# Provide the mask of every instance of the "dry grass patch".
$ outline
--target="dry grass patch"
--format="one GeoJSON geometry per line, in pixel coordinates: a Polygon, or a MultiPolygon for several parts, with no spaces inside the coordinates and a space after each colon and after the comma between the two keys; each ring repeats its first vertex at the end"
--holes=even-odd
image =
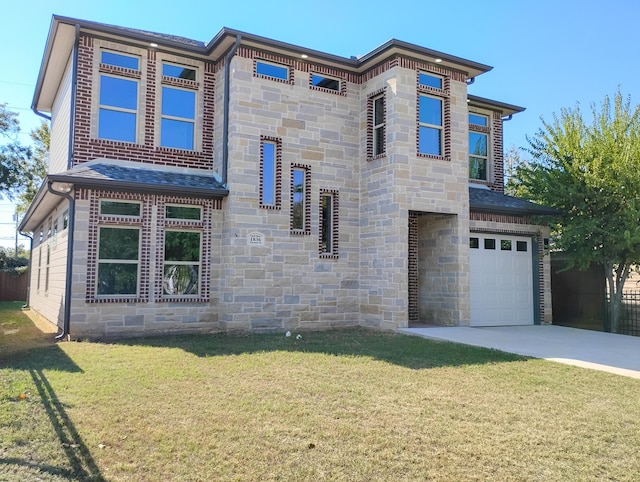
{"type": "Polygon", "coordinates": [[[637,480],[640,474],[637,404],[640,394],[639,380],[472,347],[363,330],[303,334],[301,341],[281,335],[231,336],[181,336],[106,343],[66,343],[40,348],[25,358],[0,365],[0,480],[38,480],[263,480],[637,480]]]}

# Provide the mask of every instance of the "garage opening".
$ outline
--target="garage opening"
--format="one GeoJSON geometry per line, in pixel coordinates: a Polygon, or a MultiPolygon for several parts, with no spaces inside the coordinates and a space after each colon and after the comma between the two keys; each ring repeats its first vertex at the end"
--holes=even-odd
{"type": "Polygon", "coordinates": [[[534,263],[537,250],[532,238],[502,234],[470,233],[470,325],[478,326],[532,325],[535,321],[534,300],[534,263]]]}

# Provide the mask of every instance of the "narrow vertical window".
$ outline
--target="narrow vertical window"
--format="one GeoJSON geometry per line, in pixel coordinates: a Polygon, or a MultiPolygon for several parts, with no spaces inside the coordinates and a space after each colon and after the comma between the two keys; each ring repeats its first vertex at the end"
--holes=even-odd
{"type": "Polygon", "coordinates": [[[306,173],[304,169],[294,168],[293,171],[292,212],[292,229],[297,230],[304,230],[305,206],[305,177],[306,173]]]}
{"type": "Polygon", "coordinates": [[[439,98],[426,95],[419,95],[419,119],[418,142],[418,153],[436,156],[443,156],[443,100],[439,98]]]}
{"type": "Polygon", "coordinates": [[[37,289],[39,292],[40,288],[41,272],[42,252],[42,246],[39,247],[38,257],[38,261],[37,278],[37,289]]]}
{"type": "Polygon", "coordinates": [[[326,257],[337,257],[338,253],[338,195],[337,191],[321,191],[320,196],[320,255],[326,257]]]}
{"type": "Polygon", "coordinates": [[[45,277],[45,293],[48,293],[49,289],[49,285],[50,265],[50,246],[48,243],[47,248],[46,256],[45,277]]]}
{"type": "Polygon", "coordinates": [[[310,234],[310,171],[307,166],[299,165],[293,165],[291,175],[291,220],[290,225],[291,231],[297,234],[310,234]]]}
{"type": "Polygon", "coordinates": [[[260,150],[261,157],[260,172],[260,207],[274,209],[279,209],[281,206],[281,147],[280,140],[276,138],[266,137],[263,136],[261,141],[260,150]]]}
{"type": "Polygon", "coordinates": [[[165,233],[164,246],[163,291],[163,295],[174,296],[198,295],[200,283],[201,233],[197,231],[179,231],[167,230],[165,233]]]}
{"type": "Polygon", "coordinates": [[[385,153],[385,103],[384,94],[373,98],[373,115],[374,119],[373,132],[373,155],[378,156],[385,153]]]}

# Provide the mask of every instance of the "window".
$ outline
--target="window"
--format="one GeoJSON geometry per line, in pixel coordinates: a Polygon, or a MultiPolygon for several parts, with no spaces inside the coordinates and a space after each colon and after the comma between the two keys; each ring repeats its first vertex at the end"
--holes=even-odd
{"type": "Polygon", "coordinates": [[[506,251],[511,251],[512,249],[512,241],[510,240],[501,240],[500,243],[501,250],[506,251]]]}
{"type": "Polygon", "coordinates": [[[165,205],[165,218],[170,219],[194,220],[201,221],[202,219],[202,210],[200,207],[196,207],[179,205],[165,205]]]}
{"type": "Polygon", "coordinates": [[[338,195],[337,191],[321,191],[320,196],[320,254],[326,257],[338,257],[338,195]]]}
{"type": "Polygon", "coordinates": [[[475,237],[471,237],[470,240],[470,248],[473,249],[479,249],[479,238],[475,237]]]}
{"type": "Polygon", "coordinates": [[[330,77],[323,74],[313,73],[310,76],[311,86],[317,88],[340,92],[341,90],[340,80],[336,78],[330,77]]]}
{"type": "Polygon", "coordinates": [[[261,155],[260,176],[260,207],[274,209],[279,209],[281,205],[281,144],[278,138],[262,137],[260,148],[261,155]]]}
{"type": "Polygon", "coordinates": [[[386,111],[384,90],[372,93],[368,99],[368,111],[367,154],[368,160],[385,154],[386,147],[385,136],[385,123],[386,111]]]}
{"type": "Polygon", "coordinates": [[[163,62],[162,67],[163,83],[161,92],[160,146],[189,150],[194,150],[196,107],[196,85],[191,85],[187,82],[180,83],[180,88],[171,84],[172,79],[179,79],[195,83],[196,75],[195,69],[163,62]]]}
{"type": "Polygon", "coordinates": [[[418,72],[418,83],[421,85],[441,90],[443,89],[443,78],[439,76],[424,72],[418,72]]]}
{"type": "Polygon", "coordinates": [[[418,143],[418,152],[421,154],[443,156],[443,100],[436,97],[421,94],[419,97],[419,120],[418,143]]]}
{"type": "Polygon", "coordinates": [[[130,216],[131,217],[140,217],[140,211],[141,207],[139,202],[118,201],[110,200],[100,200],[100,215],[130,216]]]}
{"type": "Polygon", "coordinates": [[[62,229],[65,230],[68,228],[69,219],[69,215],[68,211],[65,211],[63,214],[63,220],[62,229]]]}
{"type": "Polygon", "coordinates": [[[489,250],[495,250],[496,248],[496,240],[491,238],[488,238],[484,239],[484,249],[489,250]]]}
{"type": "Polygon", "coordinates": [[[140,238],[140,228],[126,228],[106,226],[100,226],[98,244],[98,266],[96,295],[137,295],[138,291],[140,238]]]}
{"type": "Polygon", "coordinates": [[[309,169],[305,166],[293,165],[292,170],[291,199],[291,230],[296,233],[301,234],[310,234],[310,186],[309,169]]]}
{"type": "Polygon", "coordinates": [[[469,178],[477,180],[488,180],[488,117],[483,115],[470,113],[469,116],[469,178]]]}
{"type": "Polygon", "coordinates": [[[516,250],[519,252],[527,252],[528,248],[528,244],[527,241],[517,241],[516,244],[516,250]]]}
{"type": "Polygon", "coordinates": [[[255,60],[255,72],[257,75],[273,79],[289,82],[289,67],[285,65],[268,62],[261,60],[255,60]]]}
{"type": "Polygon", "coordinates": [[[50,246],[48,243],[47,248],[46,255],[45,276],[45,293],[48,293],[49,289],[49,285],[50,263],[50,246]]]}
{"type": "Polygon", "coordinates": [[[166,230],[164,240],[164,259],[162,287],[164,295],[174,296],[199,295],[199,286],[201,250],[201,232],[195,231],[182,231],[166,230]]]}
{"type": "Polygon", "coordinates": [[[40,288],[41,272],[42,252],[42,246],[39,247],[38,256],[38,260],[37,279],[37,287],[36,287],[39,292],[40,288]]]}
{"type": "Polygon", "coordinates": [[[98,138],[129,142],[136,142],[139,82],[140,74],[138,57],[107,51],[101,51],[100,82],[98,117],[98,138]],[[122,69],[129,71],[126,76],[122,75],[122,69]]]}

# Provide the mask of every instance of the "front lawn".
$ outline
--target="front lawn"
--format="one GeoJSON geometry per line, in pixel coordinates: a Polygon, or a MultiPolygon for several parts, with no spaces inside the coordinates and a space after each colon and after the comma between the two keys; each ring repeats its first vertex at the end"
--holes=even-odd
{"type": "Polygon", "coordinates": [[[0,480],[124,480],[131,481],[296,480],[392,481],[403,480],[640,480],[640,430],[639,421],[640,380],[482,349],[360,329],[304,334],[301,339],[279,335],[225,336],[184,336],[141,339],[107,343],[71,342],[52,344],[50,334],[44,338],[18,306],[0,305],[0,480]]]}

